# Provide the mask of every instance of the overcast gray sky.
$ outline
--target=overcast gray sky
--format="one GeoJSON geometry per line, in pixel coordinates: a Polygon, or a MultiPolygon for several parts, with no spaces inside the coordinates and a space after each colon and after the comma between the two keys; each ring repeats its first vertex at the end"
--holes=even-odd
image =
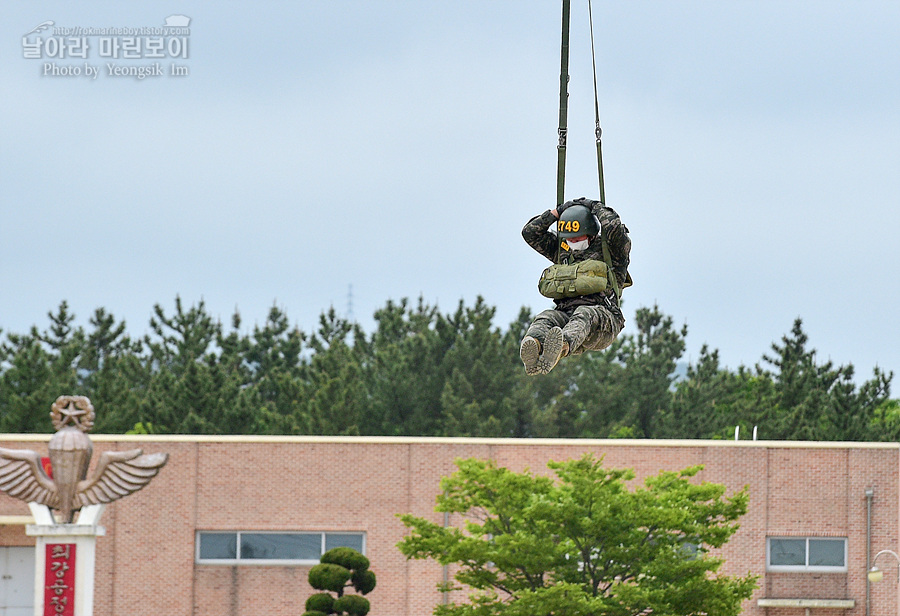
{"type": "MultiPolygon", "coordinates": [[[[390,300],[422,298],[448,312],[480,295],[497,309],[496,325],[505,329],[523,305],[538,311],[550,304],[535,289],[544,261],[520,239],[527,218],[555,205],[560,0],[299,1],[285,2],[2,2],[0,19],[0,328],[11,333],[48,325],[46,314],[66,299],[84,326],[95,308],[104,307],[142,335],[156,302],[171,311],[177,294],[189,305],[201,301],[226,324],[237,308],[249,330],[277,303],[299,327],[310,332],[329,305],[346,315],[352,290],[352,316],[371,332],[373,312],[390,300]],[[50,57],[54,28],[162,28],[170,16],[189,17],[189,32],[163,36],[164,58],[125,58],[124,35],[89,35],[86,57],[50,57]],[[165,75],[142,78],[111,74],[157,63],[165,75]],[[43,40],[42,58],[28,58],[24,40],[43,40]]],[[[727,366],[754,365],[800,316],[821,359],[854,364],[864,378],[875,366],[900,371],[897,301],[900,171],[900,1],[708,1],[594,2],[607,201],[631,228],[634,287],[625,293],[626,332],[634,332],[634,309],[655,304],[689,330],[687,359],[696,360],[702,343],[718,349],[727,366]]],[[[597,196],[587,1],[573,0],[567,197],[597,196]]]]}

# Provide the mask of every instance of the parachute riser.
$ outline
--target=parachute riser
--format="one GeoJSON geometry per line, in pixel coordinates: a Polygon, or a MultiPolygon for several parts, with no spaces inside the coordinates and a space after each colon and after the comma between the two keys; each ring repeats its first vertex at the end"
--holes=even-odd
{"type": "Polygon", "coordinates": [[[567,89],[569,78],[568,70],[569,58],[569,35],[570,13],[570,0],[562,0],[562,25],[561,48],[560,90],[559,107],[558,150],[557,185],[557,205],[564,203],[567,132],[567,115],[568,93],[567,89]]]}
{"type": "MultiPolygon", "coordinates": [[[[557,206],[565,202],[565,168],[566,164],[567,128],[569,46],[571,6],[571,0],[562,0],[561,66],[560,73],[559,119],[558,137],[557,192],[557,206]]],[[[601,128],[599,114],[599,102],[591,0],[588,1],[593,77],[595,113],[595,127],[599,188],[599,199],[602,205],[606,204],[602,152],[601,128]]]]}

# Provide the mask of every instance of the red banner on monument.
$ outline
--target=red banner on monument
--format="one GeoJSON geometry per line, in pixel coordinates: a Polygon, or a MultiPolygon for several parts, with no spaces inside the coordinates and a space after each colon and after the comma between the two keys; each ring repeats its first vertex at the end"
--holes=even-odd
{"type": "Polygon", "coordinates": [[[74,616],[76,544],[46,544],[45,571],[44,616],[74,616]]]}

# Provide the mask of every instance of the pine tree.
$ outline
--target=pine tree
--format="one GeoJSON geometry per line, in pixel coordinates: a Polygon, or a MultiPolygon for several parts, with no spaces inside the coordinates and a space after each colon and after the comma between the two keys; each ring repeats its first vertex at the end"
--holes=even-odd
{"type": "Polygon", "coordinates": [[[10,334],[3,346],[8,365],[0,375],[0,433],[44,433],[52,431],[52,425],[48,418],[50,407],[59,394],[53,375],[51,355],[44,347],[34,331],[31,335],[22,336],[10,334]]]}
{"type": "Polygon", "coordinates": [[[0,373],[0,432],[50,432],[53,428],[47,416],[52,404],[61,393],[82,394],[83,390],[79,382],[77,366],[84,342],[83,329],[72,327],[76,316],[69,312],[67,301],[62,301],[56,313],[51,312],[47,315],[50,320],[50,328],[41,332],[34,326],[27,335],[9,334],[0,354],[6,357],[6,367],[0,373]]]}
{"type": "Polygon", "coordinates": [[[707,345],[703,345],[697,363],[689,365],[686,378],[677,384],[670,409],[664,416],[660,427],[659,436],[666,438],[696,439],[709,438],[750,419],[742,416],[740,399],[746,371],[735,373],[721,367],[718,350],[710,351],[707,345]]]}
{"type": "Polygon", "coordinates": [[[633,435],[642,438],[655,438],[659,419],[668,413],[672,398],[672,387],[676,363],[685,350],[686,325],[679,330],[674,330],[672,317],[664,315],[655,304],[652,309],[641,308],[636,311],[637,334],[625,335],[617,356],[625,367],[622,375],[625,403],[623,427],[632,431],[633,435]]]}
{"type": "Polygon", "coordinates": [[[512,391],[515,384],[515,368],[507,358],[508,348],[504,345],[500,331],[491,325],[496,309],[489,307],[479,295],[473,307],[467,308],[461,300],[456,312],[444,320],[448,329],[456,331],[455,342],[443,358],[443,372],[448,375],[441,396],[444,434],[456,436],[511,436],[515,428],[515,416],[510,404],[512,391]]]}
{"type": "Polygon", "coordinates": [[[233,326],[235,331],[219,343],[224,355],[231,357],[249,372],[248,379],[249,386],[243,389],[240,403],[256,407],[252,430],[256,434],[284,434],[305,432],[307,423],[305,393],[305,383],[308,379],[308,365],[302,355],[305,349],[306,335],[297,328],[290,326],[287,316],[277,307],[272,306],[263,327],[255,326],[251,337],[237,340],[237,331],[240,325],[240,318],[235,314],[233,326]]]}
{"type": "Polygon", "coordinates": [[[347,342],[347,338],[352,332],[357,339],[363,335],[358,326],[338,317],[333,308],[320,316],[320,327],[310,341],[315,353],[310,361],[308,400],[305,416],[307,434],[326,434],[353,435],[361,433],[359,427],[368,409],[368,400],[359,357],[347,342]]]}
{"type": "Polygon", "coordinates": [[[770,378],[774,384],[772,396],[760,405],[762,411],[759,423],[765,426],[765,433],[773,438],[800,440],[860,440],[872,437],[871,426],[876,416],[876,409],[889,398],[891,374],[885,374],[876,368],[873,380],[867,381],[859,392],[853,382],[854,369],[852,365],[835,367],[831,361],[819,364],[816,359],[816,350],[807,348],[808,337],[803,329],[801,319],[797,317],[789,335],[783,336],[780,344],[771,344],[772,354],[762,356],[771,369],[756,368],[762,376],[770,378]]]}
{"type": "Polygon", "coordinates": [[[445,378],[442,366],[443,357],[454,340],[437,331],[438,310],[419,299],[415,309],[410,306],[407,298],[397,303],[389,300],[384,307],[375,312],[376,330],[365,344],[364,364],[371,411],[369,419],[363,427],[363,434],[435,436],[441,434],[441,396],[445,378]]]}
{"type": "Polygon", "coordinates": [[[153,334],[144,338],[149,351],[149,367],[151,372],[146,399],[141,402],[140,423],[151,424],[163,433],[184,433],[213,434],[237,431],[237,426],[223,419],[232,394],[236,394],[236,386],[225,392],[219,389],[226,381],[213,351],[213,344],[221,335],[221,326],[207,312],[203,301],[185,311],[180,298],[175,298],[175,314],[168,316],[160,305],[155,305],[150,325],[153,334]]]}
{"type": "Polygon", "coordinates": [[[94,430],[99,433],[122,433],[130,429],[139,421],[138,410],[149,381],[149,370],[146,362],[142,360],[142,344],[138,341],[134,341],[127,335],[125,321],[116,321],[115,316],[98,307],[88,322],[93,328],[87,336],[82,355],[79,362],[79,370],[86,395],[91,399],[97,414],[94,430]]]}

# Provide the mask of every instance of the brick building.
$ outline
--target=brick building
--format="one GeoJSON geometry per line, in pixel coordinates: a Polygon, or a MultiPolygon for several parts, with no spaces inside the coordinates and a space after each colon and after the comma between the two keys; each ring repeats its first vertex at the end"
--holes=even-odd
{"type": "MultiPolygon", "coordinates": [[[[128,615],[167,616],[296,616],[304,612],[309,567],[323,550],[336,545],[359,546],[371,560],[379,585],[370,595],[373,616],[427,616],[442,598],[436,587],[445,573],[437,563],[406,560],[395,547],[405,530],[394,514],[408,512],[442,521],[433,509],[440,478],[452,472],[456,457],[488,458],[515,471],[547,472],[546,461],[580,457],[585,451],[604,456],[607,467],[634,468],[639,478],[702,463],[701,479],[725,484],[731,493],[747,485],[751,504],[738,532],[724,550],[725,574],[759,574],[760,586],[743,610],[747,616],[895,616],[900,613],[893,558],[877,560],[886,573],[883,583],[867,584],[867,556],[883,549],[897,550],[900,524],[900,444],[723,441],[545,440],[399,438],[127,436],[93,435],[95,461],[100,451],[134,449],[170,453],[169,463],[146,489],[109,506],[101,519],[107,535],[98,539],[95,602],[96,616],[128,615]]],[[[27,559],[35,538],[25,535],[31,514],[25,503],[0,494],[0,616],[17,616],[8,597],[23,594],[33,575],[27,559]]],[[[0,435],[0,447],[45,451],[49,435],[0,435]]]]}

